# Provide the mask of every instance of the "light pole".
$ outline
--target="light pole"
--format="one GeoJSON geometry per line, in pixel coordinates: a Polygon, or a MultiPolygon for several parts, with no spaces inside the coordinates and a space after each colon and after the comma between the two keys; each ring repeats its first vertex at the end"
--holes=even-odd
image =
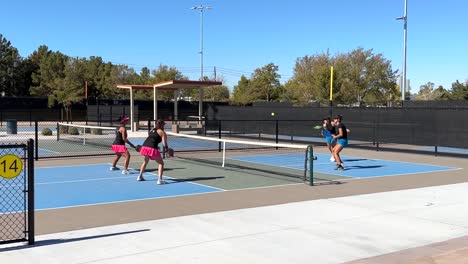
{"type": "MultiPolygon", "coordinates": [[[[204,77],[203,72],[203,16],[204,10],[208,10],[213,8],[209,6],[204,6],[200,0],[200,5],[198,6],[194,6],[190,9],[193,10],[199,10],[200,12],[200,52],[199,50],[200,56],[200,81],[203,81],[204,77]]],[[[204,96],[202,87],[200,87],[199,92],[199,118],[201,122],[201,120],[203,112],[203,96],[204,96]]]]}
{"type": "Polygon", "coordinates": [[[190,9],[195,10],[199,10],[200,12],[200,52],[199,50],[200,56],[200,67],[201,65],[200,81],[202,81],[204,77],[203,74],[203,16],[204,10],[208,10],[213,8],[209,6],[204,6],[201,1],[200,6],[194,6],[190,9]]]}
{"type": "Polygon", "coordinates": [[[407,47],[407,0],[405,0],[404,3],[404,16],[402,17],[398,17],[397,20],[403,20],[404,22],[404,37],[403,66],[403,70],[402,85],[401,89],[402,95],[402,101],[406,100],[405,99],[405,93],[407,89],[406,71],[406,67],[407,47]]]}

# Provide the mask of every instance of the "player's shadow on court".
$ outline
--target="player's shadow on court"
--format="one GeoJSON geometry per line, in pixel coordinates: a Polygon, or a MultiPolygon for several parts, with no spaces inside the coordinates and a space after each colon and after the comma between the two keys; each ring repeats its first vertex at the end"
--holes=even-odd
{"type": "Polygon", "coordinates": [[[40,240],[35,242],[35,244],[31,245],[22,245],[4,248],[0,248],[0,252],[5,252],[9,251],[26,249],[44,246],[73,242],[87,240],[92,239],[96,239],[121,235],[125,235],[135,233],[150,231],[150,229],[143,229],[139,230],[130,231],[114,233],[99,235],[89,236],[76,238],[64,239],[58,239],[40,240]]]}
{"type": "Polygon", "coordinates": [[[342,159],[342,162],[353,162],[362,161],[369,160],[367,159],[362,158],[360,159],[342,159]]]}
{"type": "Polygon", "coordinates": [[[194,177],[190,178],[176,179],[170,179],[171,182],[192,182],[196,181],[213,180],[217,179],[226,178],[223,176],[219,176],[215,177],[194,177]]]}
{"type": "MultiPolygon", "coordinates": [[[[147,168],[146,167],[145,172],[153,172],[153,173],[158,171],[158,169],[156,168],[147,168]]],[[[181,170],[185,169],[187,168],[164,168],[164,171],[181,170]]],[[[139,169],[136,170],[139,171],[139,169]]]]}

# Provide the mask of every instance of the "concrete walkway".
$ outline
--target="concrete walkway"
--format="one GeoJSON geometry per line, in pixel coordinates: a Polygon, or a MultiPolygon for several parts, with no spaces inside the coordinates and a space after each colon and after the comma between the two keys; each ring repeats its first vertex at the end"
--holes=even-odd
{"type": "MultiPolygon", "coordinates": [[[[23,244],[6,245],[0,246],[0,263],[61,263],[96,263],[100,264],[155,263],[226,263],[301,263],[308,264],[343,263],[353,261],[353,263],[383,263],[369,259],[365,262],[360,260],[458,238],[468,235],[468,183],[448,185],[302,202],[179,217],[51,234],[36,237],[36,245],[30,247],[23,244]]],[[[385,263],[463,263],[463,255],[449,262],[415,262],[418,257],[431,258],[432,251],[426,250],[423,257],[412,255],[411,259],[385,263]]]]}

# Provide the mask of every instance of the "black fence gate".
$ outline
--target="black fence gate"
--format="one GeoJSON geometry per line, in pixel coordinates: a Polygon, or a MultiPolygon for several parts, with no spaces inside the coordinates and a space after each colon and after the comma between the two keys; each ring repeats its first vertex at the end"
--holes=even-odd
{"type": "Polygon", "coordinates": [[[34,141],[30,138],[26,144],[0,144],[0,244],[20,242],[34,243],[34,141]]]}

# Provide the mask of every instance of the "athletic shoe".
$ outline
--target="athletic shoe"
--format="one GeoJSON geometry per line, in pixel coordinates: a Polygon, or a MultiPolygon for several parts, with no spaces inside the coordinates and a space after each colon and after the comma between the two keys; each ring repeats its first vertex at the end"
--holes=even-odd
{"type": "Polygon", "coordinates": [[[138,178],[137,176],[137,181],[145,181],[145,179],[144,178],[139,176],[138,178]]]}
{"type": "Polygon", "coordinates": [[[336,170],[338,170],[343,171],[344,169],[345,168],[341,165],[337,166],[336,170]]]}
{"type": "Polygon", "coordinates": [[[165,184],[164,180],[158,180],[157,183],[159,185],[165,184]]]}
{"type": "Polygon", "coordinates": [[[332,156],[330,159],[331,162],[335,162],[335,158],[332,156]]]}
{"type": "Polygon", "coordinates": [[[108,170],[113,171],[118,170],[118,168],[116,167],[110,167],[110,169],[108,170]]]}
{"type": "Polygon", "coordinates": [[[130,174],[128,170],[124,170],[123,169],[122,174],[130,174]]]}

